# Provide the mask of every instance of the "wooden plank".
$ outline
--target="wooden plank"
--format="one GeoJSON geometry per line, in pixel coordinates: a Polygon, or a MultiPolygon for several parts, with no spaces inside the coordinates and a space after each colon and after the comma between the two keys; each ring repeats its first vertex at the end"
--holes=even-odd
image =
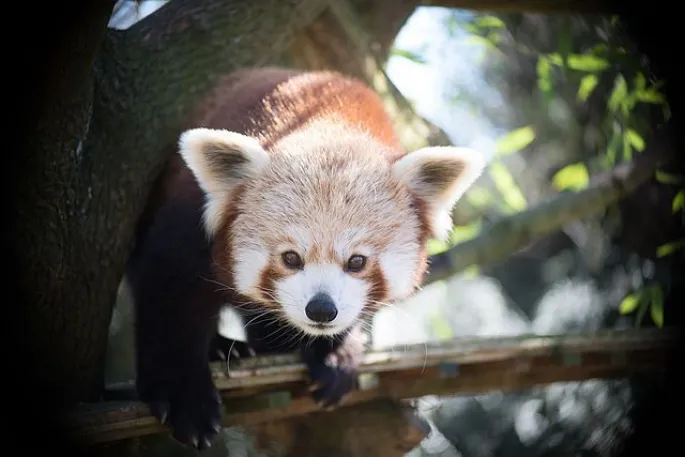
{"type": "MultiPolygon", "coordinates": [[[[356,405],[384,398],[399,400],[431,395],[448,395],[481,393],[493,390],[514,391],[557,382],[618,378],[641,372],[659,373],[664,368],[666,352],[675,342],[677,334],[670,330],[627,330],[543,336],[534,335],[500,338],[457,339],[440,344],[418,345],[368,353],[360,369],[360,389],[351,393],[345,400],[345,405],[356,405]]],[[[307,392],[306,371],[294,353],[280,356],[246,359],[231,365],[228,370],[219,363],[212,366],[216,383],[222,394],[225,408],[223,423],[227,426],[239,425],[252,426],[320,411],[307,392]]],[[[146,405],[133,401],[107,401],[93,405],[83,405],[64,418],[74,436],[88,443],[101,443],[167,430],[150,414],[146,405]]],[[[112,388],[121,399],[132,391],[129,385],[112,388]]]]}

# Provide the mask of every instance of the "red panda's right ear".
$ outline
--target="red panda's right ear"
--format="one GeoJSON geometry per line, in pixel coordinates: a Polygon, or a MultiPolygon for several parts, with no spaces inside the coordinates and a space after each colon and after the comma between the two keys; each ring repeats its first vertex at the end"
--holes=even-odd
{"type": "Polygon", "coordinates": [[[268,155],[255,139],[238,133],[225,130],[201,128],[184,131],[179,138],[179,152],[187,165],[194,175],[199,185],[206,194],[206,203],[204,211],[204,222],[206,230],[211,236],[219,227],[223,210],[227,207],[229,199],[235,186],[246,180],[256,177],[268,166],[270,160],[268,155]]]}

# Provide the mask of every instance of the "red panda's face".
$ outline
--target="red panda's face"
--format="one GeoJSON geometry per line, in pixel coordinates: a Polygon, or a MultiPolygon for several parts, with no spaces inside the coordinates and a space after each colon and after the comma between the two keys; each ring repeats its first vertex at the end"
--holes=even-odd
{"type": "Polygon", "coordinates": [[[209,235],[225,237],[232,264],[220,266],[230,271],[234,289],[275,312],[280,317],[307,334],[332,335],[342,332],[361,319],[370,318],[373,312],[385,304],[408,296],[419,286],[426,266],[425,243],[430,236],[445,237],[452,205],[465,189],[465,176],[473,181],[465,151],[454,148],[429,148],[409,154],[395,163],[389,163],[384,155],[371,149],[381,147],[367,137],[327,138],[317,145],[295,137],[280,145],[277,153],[269,155],[252,139],[230,132],[196,129],[185,133],[181,140],[181,153],[207,194],[205,225],[209,235]],[[225,230],[221,230],[227,207],[234,207],[234,218],[225,230]]]}

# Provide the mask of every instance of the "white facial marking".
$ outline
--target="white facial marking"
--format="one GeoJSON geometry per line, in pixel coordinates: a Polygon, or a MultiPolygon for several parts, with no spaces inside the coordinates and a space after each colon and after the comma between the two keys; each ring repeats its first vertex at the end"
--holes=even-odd
{"type": "Polygon", "coordinates": [[[405,244],[391,244],[380,256],[379,261],[388,291],[389,300],[396,300],[405,298],[414,291],[416,275],[419,260],[418,255],[419,247],[416,242],[408,242],[405,244]]]}
{"type": "Polygon", "coordinates": [[[235,250],[235,258],[233,275],[236,289],[240,292],[248,296],[260,297],[261,293],[258,289],[261,273],[267,265],[269,260],[269,256],[267,252],[257,244],[243,244],[235,250]]]}
{"type": "Polygon", "coordinates": [[[330,264],[309,264],[302,271],[294,274],[276,283],[276,297],[283,307],[286,316],[295,326],[312,335],[331,335],[336,334],[350,327],[358,318],[366,303],[368,290],[367,283],[344,272],[340,265],[330,264]],[[328,294],[335,304],[338,313],[335,319],[329,323],[330,328],[323,329],[313,327],[316,323],[308,318],[305,312],[306,305],[316,294],[321,292],[328,294]]]}

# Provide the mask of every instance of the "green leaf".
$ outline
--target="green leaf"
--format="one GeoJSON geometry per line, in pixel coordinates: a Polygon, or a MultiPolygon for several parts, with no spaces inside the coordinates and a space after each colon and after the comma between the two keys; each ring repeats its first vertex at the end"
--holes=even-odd
{"type": "Polygon", "coordinates": [[[537,62],[536,68],[538,79],[538,87],[541,92],[546,93],[550,92],[552,88],[552,71],[550,61],[544,57],[540,57],[537,62]]]}
{"type": "Polygon", "coordinates": [[[636,321],[636,327],[640,326],[645,314],[648,307],[647,302],[643,300],[641,300],[641,305],[638,311],[636,321]]]}
{"type": "Polygon", "coordinates": [[[552,178],[553,183],[556,189],[560,191],[563,190],[570,190],[577,191],[586,188],[589,183],[589,174],[586,166],[582,163],[576,163],[567,166],[558,171],[552,178]]]}
{"type": "Polygon", "coordinates": [[[559,66],[564,66],[564,59],[560,53],[551,53],[544,57],[549,63],[559,66]]]}
{"type": "Polygon", "coordinates": [[[582,77],[579,87],[577,97],[580,101],[586,101],[597,85],[599,81],[598,77],[594,74],[590,74],[582,77]]]}
{"type": "Polygon", "coordinates": [[[496,140],[496,154],[499,156],[505,156],[519,151],[523,149],[533,142],[536,136],[536,134],[532,126],[521,127],[506,134],[496,140]]]}
{"type": "Polygon", "coordinates": [[[485,38],[495,47],[501,40],[501,33],[498,31],[492,31],[487,34],[485,38]]]}
{"type": "Polygon", "coordinates": [[[645,147],[645,142],[638,132],[630,128],[627,128],[624,134],[626,141],[636,150],[641,152],[645,147]]]}
{"type": "Polygon", "coordinates": [[[655,177],[657,181],[663,184],[679,185],[685,182],[685,176],[680,176],[672,174],[657,170],[655,174],[655,177]]]}
{"type": "Polygon", "coordinates": [[[625,100],[627,96],[627,84],[625,80],[622,75],[618,75],[615,81],[613,89],[608,102],[608,107],[611,112],[616,112],[625,100]]]}
{"type": "Polygon", "coordinates": [[[419,54],[413,51],[408,50],[395,47],[392,47],[390,51],[390,56],[401,57],[406,59],[414,63],[419,64],[425,64],[426,60],[419,54]]]}
{"type": "Polygon", "coordinates": [[[575,70],[589,72],[598,72],[609,68],[610,64],[606,59],[590,54],[570,54],[568,57],[568,67],[575,70]]]}
{"type": "Polygon", "coordinates": [[[651,288],[652,296],[652,300],[650,310],[650,314],[653,321],[657,327],[662,328],[664,320],[663,303],[663,295],[661,287],[656,285],[651,288]]]}
{"type": "Polygon", "coordinates": [[[483,15],[485,16],[481,16],[474,18],[473,23],[477,26],[483,28],[505,28],[505,23],[501,19],[495,16],[487,15],[483,15]]]}
{"type": "Polygon", "coordinates": [[[609,167],[613,167],[616,162],[618,149],[621,140],[621,136],[614,133],[610,139],[609,143],[607,146],[607,151],[606,156],[609,167]]]}
{"type": "Polygon", "coordinates": [[[624,315],[632,313],[639,305],[641,300],[641,294],[635,293],[627,296],[622,300],[619,306],[619,312],[624,315]]]}
{"type": "Polygon", "coordinates": [[[647,89],[643,90],[636,90],[634,93],[635,100],[646,103],[659,104],[665,103],[665,97],[661,94],[655,89],[647,89]]]}
{"type": "Polygon", "coordinates": [[[681,249],[685,248],[685,239],[676,241],[664,244],[658,247],[656,253],[657,257],[662,258],[660,257],[665,257],[681,249]]]}
{"type": "Polygon", "coordinates": [[[514,178],[504,164],[500,161],[495,161],[490,164],[489,170],[494,182],[509,210],[516,212],[526,209],[527,203],[525,198],[516,184],[514,178]]]}
{"type": "Polygon", "coordinates": [[[685,211],[685,190],[680,190],[676,195],[672,203],[672,212],[675,213],[679,210],[681,210],[685,211]]]}

